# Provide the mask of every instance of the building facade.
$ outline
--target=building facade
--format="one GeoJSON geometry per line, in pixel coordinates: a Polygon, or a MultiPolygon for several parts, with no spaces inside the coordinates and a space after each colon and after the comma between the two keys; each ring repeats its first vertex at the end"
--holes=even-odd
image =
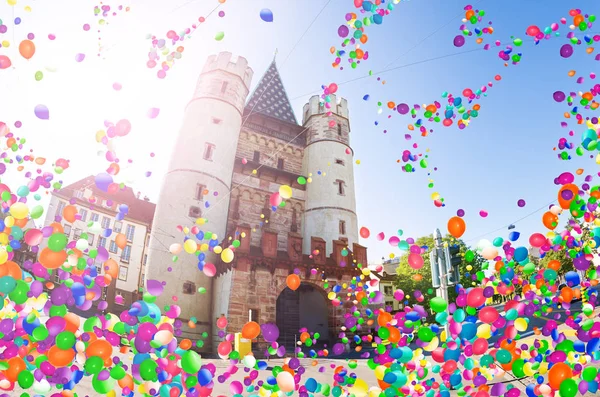
{"type": "Polygon", "coordinates": [[[227,316],[230,331],[238,332],[248,320],[276,323],[280,329],[280,340],[291,346],[300,329],[319,333],[324,343],[333,340],[352,302],[336,301],[331,305],[322,282],[327,279],[330,285],[347,283],[361,274],[356,264],[366,264],[366,249],[358,244],[352,150],[349,144],[350,124],[346,99],[335,100],[328,110],[316,95],[304,106],[302,125],[297,121],[274,60],[249,96],[253,72],[244,58],[234,59],[230,53],[220,53],[209,58],[199,78],[193,98],[188,104],[172,158],[157,205],[154,224],[172,233],[180,225],[193,225],[198,217],[210,220],[199,228],[217,235],[224,248],[231,239],[240,239],[240,244],[231,263],[222,263],[218,256],[208,253],[206,261],[217,265],[217,277],[208,278],[197,267],[197,258],[192,255],[180,255],[175,271],[167,272],[173,255],[160,248],[178,242],[166,233],[151,239],[147,278],[166,281],[165,291],[156,303],[161,307],[174,304],[180,305],[183,324],[193,316],[198,320],[194,329],[183,327],[183,336],[193,338],[206,331],[213,336],[212,349],[220,342],[215,319],[227,316]],[[272,208],[269,197],[283,185],[291,186],[293,195],[281,206],[272,208]],[[295,292],[286,287],[286,277],[294,271],[300,274],[302,285],[295,292]],[[203,295],[196,292],[201,286],[209,292],[203,295]],[[302,178],[313,181],[302,184],[302,178]]]}
{"type": "MultiPolygon", "coordinates": [[[[131,188],[126,188],[110,194],[103,192],[95,186],[95,177],[91,176],[63,188],[59,191],[53,192],[45,220],[44,227],[56,222],[61,224],[69,241],[76,241],[87,237],[88,248],[105,249],[109,257],[117,262],[119,269],[118,278],[110,286],[103,289],[101,298],[93,303],[96,307],[101,299],[108,303],[107,311],[118,315],[129,308],[131,304],[140,298],[139,290],[144,284],[144,275],[143,268],[148,256],[148,243],[156,204],[151,203],[148,198],[141,198],[133,192],[131,188]],[[63,209],[70,204],[76,207],[77,213],[75,221],[71,223],[63,218],[63,209]],[[119,208],[123,203],[128,207],[128,212],[121,220],[119,216],[119,208]],[[123,248],[118,247],[117,238],[118,234],[123,234],[125,243],[123,248]],[[123,298],[115,299],[118,295],[123,298]]],[[[54,270],[51,281],[58,283],[62,277],[67,277],[61,270],[54,270]]],[[[95,262],[100,275],[104,271],[102,263],[95,262]]],[[[45,248],[45,244],[41,244],[40,251],[45,248]]],[[[80,314],[89,315],[83,310],[80,314]]],[[[88,258],[85,250],[84,255],[88,258]]]]}

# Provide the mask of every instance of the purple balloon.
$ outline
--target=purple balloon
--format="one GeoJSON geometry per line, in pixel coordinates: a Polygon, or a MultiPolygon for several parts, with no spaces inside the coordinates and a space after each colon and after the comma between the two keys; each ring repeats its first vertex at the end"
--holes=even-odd
{"type": "Polygon", "coordinates": [[[518,206],[520,207],[524,207],[526,204],[525,200],[521,199],[519,199],[517,203],[518,206]]]}
{"type": "Polygon", "coordinates": [[[564,92],[560,91],[556,91],[555,93],[554,91],[553,97],[556,102],[563,102],[566,98],[566,96],[564,92]]]}
{"type": "Polygon", "coordinates": [[[349,28],[345,25],[340,25],[340,27],[338,29],[338,35],[343,38],[347,37],[349,33],[349,28]]]}
{"type": "Polygon", "coordinates": [[[275,342],[279,337],[280,333],[278,327],[274,324],[271,323],[261,324],[261,330],[263,338],[268,342],[275,342]]]}
{"type": "Polygon", "coordinates": [[[35,107],[34,112],[37,118],[41,119],[42,120],[48,120],[49,118],[49,110],[45,105],[41,104],[40,104],[35,107]]]}
{"type": "Polygon", "coordinates": [[[110,184],[113,183],[113,179],[111,175],[107,173],[99,173],[95,178],[95,183],[97,187],[101,190],[105,192],[107,192],[110,184]]]}
{"type": "Polygon", "coordinates": [[[334,345],[332,349],[334,355],[341,355],[345,350],[344,345],[340,343],[338,343],[334,345]]]}
{"type": "Polygon", "coordinates": [[[465,39],[463,35],[456,35],[453,41],[454,46],[457,47],[462,47],[465,43],[465,39]]]}
{"type": "Polygon", "coordinates": [[[402,103],[398,105],[397,108],[398,113],[402,114],[403,115],[409,112],[409,110],[410,110],[408,105],[404,103],[402,103]]]}
{"type": "Polygon", "coordinates": [[[147,283],[147,292],[154,296],[158,296],[162,294],[164,288],[161,282],[157,280],[148,280],[147,283]]]}
{"type": "Polygon", "coordinates": [[[573,48],[571,44],[565,44],[561,47],[560,52],[560,56],[564,58],[569,58],[573,53],[573,48]]]}

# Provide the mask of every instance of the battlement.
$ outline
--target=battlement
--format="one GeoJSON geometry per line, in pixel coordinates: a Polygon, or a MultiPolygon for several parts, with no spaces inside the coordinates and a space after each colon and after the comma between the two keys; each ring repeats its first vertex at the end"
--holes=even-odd
{"type": "Polygon", "coordinates": [[[311,97],[308,102],[304,105],[303,110],[303,124],[307,123],[306,122],[311,116],[321,114],[325,114],[330,111],[335,114],[344,118],[349,119],[349,113],[347,100],[344,98],[340,98],[339,103],[336,95],[332,94],[330,96],[332,100],[330,109],[326,108],[325,103],[321,101],[321,97],[317,95],[311,97]]]}
{"type": "Polygon", "coordinates": [[[240,77],[248,89],[249,90],[254,71],[248,66],[248,62],[246,58],[239,56],[234,59],[232,53],[228,52],[220,52],[219,54],[210,56],[207,61],[202,71],[202,75],[213,71],[222,70],[240,77]]]}

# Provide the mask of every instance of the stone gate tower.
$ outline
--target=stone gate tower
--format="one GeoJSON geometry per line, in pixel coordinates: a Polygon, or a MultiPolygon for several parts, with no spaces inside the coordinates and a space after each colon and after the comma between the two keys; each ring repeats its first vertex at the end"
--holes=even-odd
{"type": "MultiPolygon", "coordinates": [[[[194,95],[186,108],[183,122],[159,197],[154,218],[155,232],[149,243],[150,252],[146,278],[166,281],[163,294],[155,302],[161,309],[165,306],[175,304],[180,306],[183,323],[194,315],[197,319],[197,327],[191,330],[184,324],[182,336],[197,340],[200,334],[205,331],[212,335],[212,304],[218,301],[213,295],[212,278],[208,278],[199,270],[197,259],[194,255],[182,253],[174,264],[168,245],[181,240],[175,235],[177,225],[192,225],[197,218],[205,217],[211,220],[199,228],[203,231],[210,231],[222,239],[226,232],[230,189],[243,112],[253,74],[245,58],[239,57],[234,61],[231,53],[224,52],[209,57],[199,78],[194,95]],[[206,288],[207,294],[196,293],[200,286],[206,288]]],[[[217,263],[214,255],[210,253],[205,262],[217,263]]],[[[210,340],[205,347],[210,350],[210,340]]]]}
{"type": "Polygon", "coordinates": [[[312,183],[307,184],[304,220],[304,254],[310,254],[312,249],[311,237],[318,236],[326,242],[326,256],[332,255],[334,241],[341,240],[351,247],[354,243],[358,243],[358,233],[353,166],[353,152],[349,144],[350,125],[347,101],[343,97],[338,104],[336,95],[332,95],[331,109],[327,109],[318,96],[311,97],[303,109],[303,127],[308,128],[303,161],[303,171],[305,175],[313,174],[312,183]],[[317,176],[318,171],[327,172],[325,177],[317,176]],[[331,127],[328,122],[335,120],[335,126],[331,127]],[[331,116],[326,115],[329,111],[333,112],[331,116]]]}

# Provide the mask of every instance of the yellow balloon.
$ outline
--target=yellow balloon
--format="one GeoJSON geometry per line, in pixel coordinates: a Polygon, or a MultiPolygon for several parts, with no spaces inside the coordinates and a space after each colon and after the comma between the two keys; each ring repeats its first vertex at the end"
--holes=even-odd
{"type": "Polygon", "coordinates": [[[363,268],[362,270],[362,274],[366,276],[368,276],[370,273],[370,269],[366,268],[363,268]]]}
{"type": "Polygon", "coordinates": [[[4,245],[8,245],[9,243],[9,239],[7,234],[5,233],[0,233],[0,244],[4,245]]]}
{"type": "Polygon", "coordinates": [[[229,248],[225,248],[221,253],[221,258],[224,263],[229,263],[233,261],[234,257],[234,251],[229,248]]]}
{"type": "Polygon", "coordinates": [[[488,324],[480,324],[477,330],[477,336],[481,338],[487,339],[491,337],[491,326],[488,324]]]}
{"type": "Polygon", "coordinates": [[[387,369],[388,368],[382,365],[380,365],[375,368],[375,375],[378,380],[383,380],[385,374],[387,369]]]}
{"type": "Polygon", "coordinates": [[[25,203],[17,202],[12,205],[11,204],[10,211],[11,215],[16,219],[24,219],[28,216],[29,210],[28,206],[25,203]]]}
{"type": "Polygon", "coordinates": [[[10,42],[6,40],[3,40],[2,42],[2,46],[6,48],[10,46],[10,42]]]}
{"type": "Polygon", "coordinates": [[[4,264],[8,259],[8,255],[7,251],[3,250],[0,250],[0,264],[4,264]]]}
{"type": "Polygon", "coordinates": [[[284,199],[288,199],[292,197],[293,192],[291,187],[287,185],[281,185],[279,189],[279,195],[284,199]]]}
{"type": "Polygon", "coordinates": [[[334,300],[336,297],[336,293],[332,291],[333,292],[329,292],[328,295],[328,299],[330,300],[334,300]]]}
{"type": "Polygon", "coordinates": [[[208,244],[204,243],[203,243],[200,248],[201,251],[203,252],[208,251],[209,247],[208,244]]]}
{"type": "Polygon", "coordinates": [[[223,250],[224,249],[220,246],[216,246],[213,248],[213,252],[216,254],[220,254],[223,250]]]}
{"type": "Polygon", "coordinates": [[[355,397],[366,397],[369,389],[368,383],[361,379],[356,379],[355,383],[353,385],[350,389],[350,393],[355,395],[355,397]]]}
{"type": "Polygon", "coordinates": [[[439,339],[437,336],[433,338],[428,345],[424,346],[423,348],[425,351],[430,352],[434,351],[439,345],[439,339]]]}
{"type": "Polygon", "coordinates": [[[514,325],[517,330],[517,331],[522,332],[526,331],[528,327],[528,325],[527,321],[523,318],[518,318],[514,321],[514,325]]]}
{"type": "Polygon", "coordinates": [[[106,132],[103,130],[99,130],[98,132],[97,130],[95,137],[96,141],[100,143],[102,140],[102,138],[106,136],[106,132]]]}
{"type": "Polygon", "coordinates": [[[192,254],[196,252],[197,248],[197,244],[195,240],[189,239],[185,241],[184,245],[184,249],[187,253],[192,254]]]}
{"type": "Polygon", "coordinates": [[[7,0],[8,5],[13,6],[17,4],[17,0],[7,0]]]}
{"type": "Polygon", "coordinates": [[[12,216],[7,216],[4,221],[6,227],[10,227],[14,226],[15,222],[15,218],[12,216]]]}

